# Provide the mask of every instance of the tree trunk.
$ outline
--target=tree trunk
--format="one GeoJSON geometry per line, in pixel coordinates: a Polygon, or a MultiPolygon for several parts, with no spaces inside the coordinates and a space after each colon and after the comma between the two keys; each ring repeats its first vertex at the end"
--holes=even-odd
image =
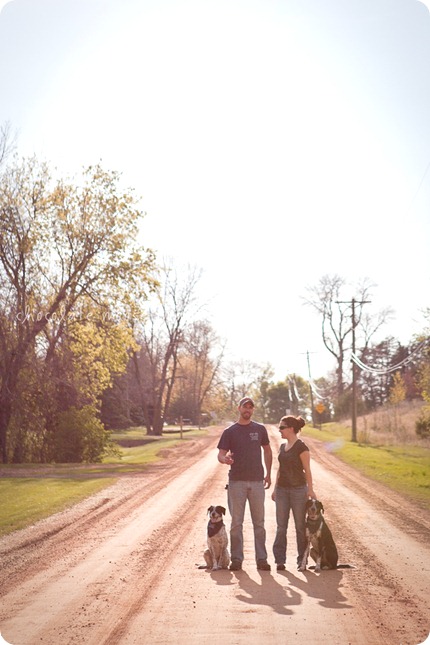
{"type": "Polygon", "coordinates": [[[11,416],[12,410],[10,399],[7,399],[2,395],[0,405],[0,441],[2,462],[5,464],[8,463],[7,436],[8,429],[11,416]]]}

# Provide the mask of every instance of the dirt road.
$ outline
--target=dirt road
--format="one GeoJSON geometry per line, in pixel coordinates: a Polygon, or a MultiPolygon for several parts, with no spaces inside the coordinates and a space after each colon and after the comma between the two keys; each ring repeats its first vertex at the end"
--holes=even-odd
{"type": "MultiPolygon", "coordinates": [[[[288,563],[286,572],[256,571],[251,524],[247,514],[245,529],[245,560],[242,572],[209,572],[196,566],[203,563],[208,505],[226,503],[227,467],[217,463],[215,446],[221,429],[214,430],[209,438],[185,444],[167,455],[163,462],[134,476],[121,478],[118,483],[69,510],[0,540],[0,639],[15,645],[156,645],[200,645],[208,641],[236,645],[311,643],[334,645],[417,645],[425,641],[430,631],[430,514],[408,504],[399,496],[371,483],[339,462],[319,444],[303,437],[311,449],[316,494],[324,501],[326,519],[336,540],[341,562],[351,564],[353,568],[318,573],[296,571],[294,530],[289,531],[288,563]]],[[[267,547],[273,564],[271,549],[275,530],[274,505],[268,491],[266,501],[267,547]]],[[[270,427],[274,456],[280,443],[277,430],[270,427]]]]}

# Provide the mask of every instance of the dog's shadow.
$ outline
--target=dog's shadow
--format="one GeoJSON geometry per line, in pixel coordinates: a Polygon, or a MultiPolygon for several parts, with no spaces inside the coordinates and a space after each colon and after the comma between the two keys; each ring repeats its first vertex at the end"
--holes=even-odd
{"type": "Polygon", "coordinates": [[[223,586],[227,586],[235,584],[235,582],[232,573],[228,570],[222,569],[224,570],[219,570],[215,571],[208,569],[205,570],[210,574],[211,579],[218,585],[223,586]]]}

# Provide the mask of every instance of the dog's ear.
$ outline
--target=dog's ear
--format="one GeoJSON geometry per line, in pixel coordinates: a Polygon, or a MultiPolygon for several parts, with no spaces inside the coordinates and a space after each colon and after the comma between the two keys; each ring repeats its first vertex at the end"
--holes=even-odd
{"type": "Polygon", "coordinates": [[[222,514],[225,515],[226,511],[226,509],[224,507],[220,506],[219,507],[219,508],[222,514]]]}
{"type": "Polygon", "coordinates": [[[319,508],[320,506],[320,510],[323,514],[324,512],[324,508],[322,502],[318,502],[319,508]]]}
{"type": "Polygon", "coordinates": [[[208,513],[210,513],[213,509],[214,508],[213,505],[212,505],[208,507],[207,512],[208,513]]]}

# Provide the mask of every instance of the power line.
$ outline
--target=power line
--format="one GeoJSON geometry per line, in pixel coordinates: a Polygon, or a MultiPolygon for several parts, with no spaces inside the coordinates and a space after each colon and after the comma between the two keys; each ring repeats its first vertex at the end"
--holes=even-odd
{"type": "Polygon", "coordinates": [[[427,345],[427,340],[423,340],[410,354],[410,355],[397,364],[384,369],[380,369],[376,368],[366,365],[357,357],[355,353],[352,353],[352,359],[357,366],[361,369],[375,375],[381,375],[388,374],[406,365],[413,360],[414,356],[420,352],[427,345]]]}

